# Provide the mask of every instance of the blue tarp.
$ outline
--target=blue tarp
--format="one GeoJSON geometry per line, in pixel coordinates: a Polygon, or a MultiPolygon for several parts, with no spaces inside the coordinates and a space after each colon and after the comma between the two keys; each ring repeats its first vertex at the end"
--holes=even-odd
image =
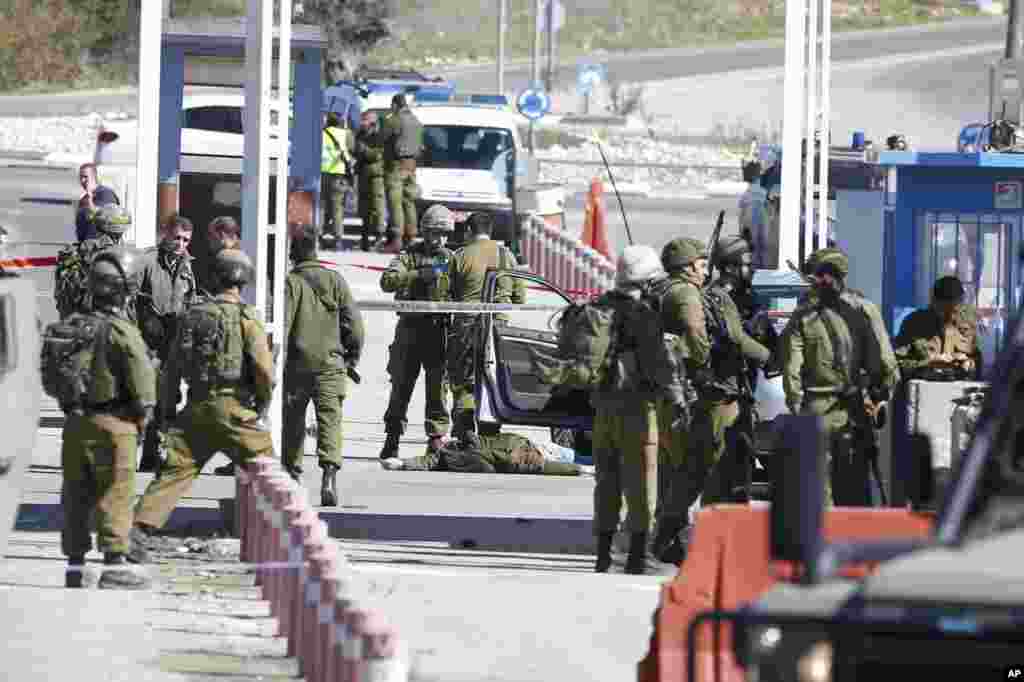
{"type": "Polygon", "coordinates": [[[362,101],[359,93],[356,88],[349,84],[339,83],[323,89],[323,96],[322,113],[333,112],[341,115],[343,119],[347,119],[352,130],[358,129],[362,110],[362,101]]]}

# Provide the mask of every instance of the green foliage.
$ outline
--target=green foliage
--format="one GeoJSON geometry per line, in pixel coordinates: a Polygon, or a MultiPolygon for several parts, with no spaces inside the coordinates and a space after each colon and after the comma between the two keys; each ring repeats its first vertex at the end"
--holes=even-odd
{"type": "Polygon", "coordinates": [[[70,82],[81,74],[78,57],[81,49],[80,34],[81,20],[59,0],[12,0],[0,17],[0,88],[7,90],[17,89],[34,83],[70,82]]]}

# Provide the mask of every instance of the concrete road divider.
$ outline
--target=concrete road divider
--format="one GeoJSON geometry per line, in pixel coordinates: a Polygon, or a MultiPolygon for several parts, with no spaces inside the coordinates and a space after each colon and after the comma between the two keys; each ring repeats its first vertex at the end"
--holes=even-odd
{"type": "Polygon", "coordinates": [[[307,491],[292,480],[275,460],[260,458],[246,468],[236,468],[235,527],[239,536],[242,560],[254,566],[257,583],[278,624],[278,635],[287,639],[288,655],[298,658],[303,677],[309,682],[404,682],[408,676],[408,668],[400,638],[383,615],[363,605],[354,593],[352,568],[330,537],[326,527],[309,504],[307,491]]]}

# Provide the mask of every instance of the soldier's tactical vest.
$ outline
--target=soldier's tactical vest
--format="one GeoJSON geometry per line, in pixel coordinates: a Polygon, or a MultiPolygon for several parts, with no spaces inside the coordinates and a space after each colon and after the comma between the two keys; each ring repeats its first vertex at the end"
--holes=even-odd
{"type": "Polygon", "coordinates": [[[200,393],[210,389],[240,387],[244,378],[244,361],[242,327],[242,319],[253,319],[252,311],[244,304],[224,301],[208,301],[192,307],[187,314],[181,332],[180,346],[184,373],[191,389],[200,393]]]}
{"type": "Polygon", "coordinates": [[[441,248],[432,253],[428,253],[424,244],[420,243],[408,251],[416,269],[431,266],[438,272],[438,278],[429,284],[417,277],[409,287],[405,287],[396,293],[396,300],[443,301],[449,298],[450,285],[449,270],[452,253],[447,249],[441,248]]]}
{"type": "Polygon", "coordinates": [[[111,369],[106,352],[109,340],[111,323],[104,315],[95,313],[73,313],[65,319],[48,325],[44,333],[41,351],[41,372],[43,387],[46,394],[56,399],[65,414],[84,414],[87,409],[103,406],[112,406],[118,396],[118,382],[111,369]]]}

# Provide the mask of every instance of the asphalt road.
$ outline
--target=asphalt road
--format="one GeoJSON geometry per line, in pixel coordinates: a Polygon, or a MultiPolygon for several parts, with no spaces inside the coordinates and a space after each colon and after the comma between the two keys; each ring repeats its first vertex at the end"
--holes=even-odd
{"type": "MultiPolygon", "coordinates": [[[[700,49],[681,48],[612,54],[594,53],[592,60],[606,65],[609,78],[624,82],[645,82],[763,68],[781,68],[784,62],[783,40],[771,40],[700,49]]],[[[895,55],[928,53],[953,48],[999,43],[1005,39],[1005,19],[1001,17],[982,17],[921,26],[875,31],[863,31],[833,34],[832,54],[834,63],[872,59],[895,55]]],[[[125,111],[134,115],[137,107],[137,94],[131,89],[113,91],[48,95],[0,96],[0,116],[45,116],[84,114],[92,112],[125,111]]],[[[487,90],[495,88],[495,64],[451,68],[440,72],[468,90],[487,90]]],[[[506,88],[513,91],[521,89],[530,82],[530,66],[528,62],[508,63],[505,73],[506,88]]],[[[574,82],[576,64],[562,64],[556,72],[556,82],[569,86],[574,82]]],[[[930,91],[930,79],[910,79],[901,84],[924,95],[930,91]]]]}

